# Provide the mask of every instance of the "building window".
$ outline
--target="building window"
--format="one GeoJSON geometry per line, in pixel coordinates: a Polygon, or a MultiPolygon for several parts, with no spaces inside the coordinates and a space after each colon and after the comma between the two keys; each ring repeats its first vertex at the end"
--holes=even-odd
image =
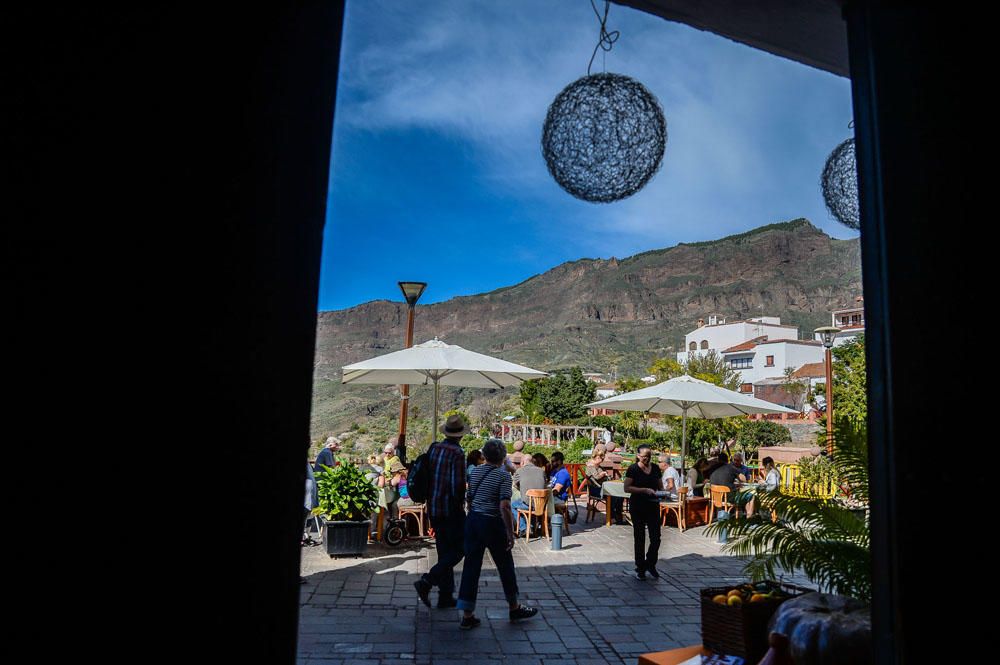
{"type": "Polygon", "coordinates": [[[701,343],[701,349],[705,350],[709,349],[709,344],[707,340],[702,340],[701,343]]]}
{"type": "Polygon", "coordinates": [[[753,393],[753,383],[743,383],[740,388],[740,392],[745,393],[753,393]]]}
{"type": "Polygon", "coordinates": [[[697,350],[697,343],[693,341],[689,343],[689,351],[693,351],[697,350]]]}
{"type": "Polygon", "coordinates": [[[752,369],[752,358],[746,357],[748,358],[734,358],[729,361],[732,369],[752,369]]]}
{"type": "Polygon", "coordinates": [[[774,357],[773,355],[769,355],[767,356],[766,357],[766,361],[765,366],[769,367],[773,367],[774,365],[774,357]]]}

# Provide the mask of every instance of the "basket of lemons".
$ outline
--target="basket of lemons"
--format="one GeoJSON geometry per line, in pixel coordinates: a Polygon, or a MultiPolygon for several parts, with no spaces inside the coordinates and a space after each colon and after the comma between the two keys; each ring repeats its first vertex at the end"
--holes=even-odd
{"type": "Polygon", "coordinates": [[[717,653],[743,657],[747,662],[756,663],[768,650],[768,622],[782,602],[813,590],[782,582],[762,581],[731,586],[702,588],[700,592],[702,621],[702,639],[705,647],[717,653]]]}

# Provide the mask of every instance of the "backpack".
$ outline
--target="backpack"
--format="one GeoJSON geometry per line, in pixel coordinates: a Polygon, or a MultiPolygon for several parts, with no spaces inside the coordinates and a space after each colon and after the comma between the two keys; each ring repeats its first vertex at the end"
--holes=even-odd
{"type": "Polygon", "coordinates": [[[409,498],[415,503],[425,503],[429,498],[431,487],[431,464],[429,456],[430,448],[414,460],[408,474],[407,483],[407,489],[409,494],[409,498]]]}

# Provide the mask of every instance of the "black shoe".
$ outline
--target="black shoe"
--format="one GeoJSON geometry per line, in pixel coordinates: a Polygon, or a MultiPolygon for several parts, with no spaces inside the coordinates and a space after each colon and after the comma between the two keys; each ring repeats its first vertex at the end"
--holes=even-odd
{"type": "Polygon", "coordinates": [[[646,580],[646,575],[644,571],[638,571],[635,573],[635,577],[637,580],[644,581],[646,580]]]}
{"type": "Polygon", "coordinates": [[[439,609],[446,609],[453,608],[457,606],[457,602],[455,598],[449,595],[443,595],[443,594],[439,596],[437,607],[439,609]]]}
{"type": "Polygon", "coordinates": [[[427,607],[431,607],[429,596],[429,594],[433,586],[421,578],[413,583],[420,599],[427,607]]]}
{"type": "Polygon", "coordinates": [[[463,617],[460,625],[460,629],[465,630],[469,630],[473,628],[477,627],[481,625],[481,620],[474,616],[468,617],[463,617]]]}
{"type": "Polygon", "coordinates": [[[660,574],[659,573],[655,567],[649,567],[646,572],[652,577],[655,579],[659,579],[660,578],[660,574]]]}
{"type": "Polygon", "coordinates": [[[533,617],[538,613],[538,609],[533,607],[528,607],[520,604],[518,608],[509,611],[509,621],[514,622],[533,617]]]}

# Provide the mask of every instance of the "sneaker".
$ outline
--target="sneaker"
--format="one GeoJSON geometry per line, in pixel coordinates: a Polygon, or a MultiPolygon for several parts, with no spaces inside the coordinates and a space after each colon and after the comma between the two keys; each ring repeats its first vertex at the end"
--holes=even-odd
{"type": "Polygon", "coordinates": [[[537,608],[521,605],[517,608],[509,611],[509,619],[512,623],[523,619],[527,619],[535,616],[538,612],[537,608]]]}
{"type": "Polygon", "coordinates": [[[463,617],[460,625],[460,629],[464,630],[468,630],[472,629],[481,625],[481,620],[474,616],[468,617],[463,617]]]}
{"type": "Polygon", "coordinates": [[[437,606],[438,609],[446,609],[453,608],[457,606],[457,600],[453,596],[447,595],[439,595],[437,606]]]}
{"type": "Polygon", "coordinates": [[[646,572],[652,577],[655,579],[659,579],[660,578],[660,574],[659,573],[655,567],[649,567],[646,572]]]}
{"type": "Polygon", "coordinates": [[[420,599],[427,607],[431,607],[429,596],[429,594],[433,586],[421,578],[413,584],[420,599]]]}

